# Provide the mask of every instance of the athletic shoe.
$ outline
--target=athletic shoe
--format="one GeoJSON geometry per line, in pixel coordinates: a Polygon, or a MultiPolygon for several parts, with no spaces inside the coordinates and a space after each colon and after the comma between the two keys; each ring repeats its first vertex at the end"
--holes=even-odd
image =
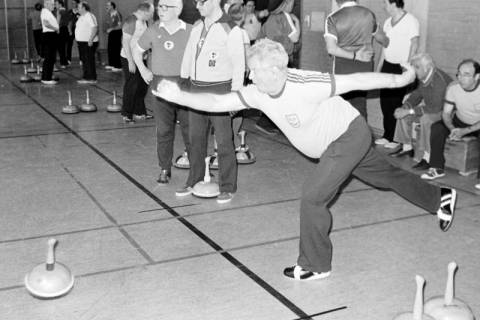
{"type": "Polygon", "coordinates": [[[309,271],[304,269],[301,267],[297,265],[294,266],[285,268],[283,272],[286,277],[291,278],[295,280],[299,280],[304,281],[322,279],[326,278],[330,275],[331,271],[325,272],[321,272],[321,273],[309,271]]]}
{"type": "Polygon", "coordinates": [[[428,172],[421,175],[421,178],[427,180],[432,180],[446,176],[445,175],[445,173],[443,169],[435,168],[429,168],[428,172]]]}
{"type": "Polygon", "coordinates": [[[385,143],[383,146],[388,149],[393,149],[397,148],[400,144],[395,142],[387,142],[389,143],[385,143]]]}
{"type": "Polygon", "coordinates": [[[424,159],[421,160],[421,161],[412,166],[412,169],[423,170],[428,170],[430,166],[428,162],[424,159]]]}
{"type": "Polygon", "coordinates": [[[227,192],[221,192],[218,196],[216,201],[218,202],[216,203],[222,204],[230,202],[233,198],[234,197],[233,193],[227,192]]]}
{"type": "Polygon", "coordinates": [[[181,188],[176,190],[175,195],[181,197],[191,195],[193,192],[193,188],[188,186],[185,186],[181,188]]]}
{"type": "Polygon", "coordinates": [[[104,68],[108,70],[114,69],[113,68],[113,67],[109,65],[106,65],[104,68]]]}
{"type": "Polygon", "coordinates": [[[134,119],[139,121],[142,120],[150,120],[154,118],[154,116],[149,114],[146,114],[142,115],[133,115],[133,117],[134,119]]]}
{"type": "Polygon", "coordinates": [[[124,116],[123,119],[124,123],[133,124],[136,122],[131,118],[127,116],[124,116]]]}
{"type": "Polygon", "coordinates": [[[401,148],[396,151],[389,153],[389,156],[398,158],[406,156],[412,157],[414,156],[414,152],[413,149],[408,150],[404,150],[401,148]]]}
{"type": "Polygon", "coordinates": [[[122,69],[120,68],[111,67],[113,68],[109,69],[113,72],[122,72],[122,69]]]}
{"type": "Polygon", "coordinates": [[[171,172],[167,170],[163,169],[160,174],[157,180],[158,183],[161,184],[168,184],[171,177],[171,172]]]}
{"type": "Polygon", "coordinates": [[[479,190],[480,190],[480,183],[479,183],[474,186],[474,187],[479,190]]]}
{"type": "Polygon", "coordinates": [[[96,84],[97,82],[97,80],[92,80],[80,79],[82,80],[77,80],[77,83],[80,84],[96,84]]]}
{"type": "Polygon", "coordinates": [[[445,232],[449,229],[453,221],[454,217],[455,210],[456,204],[456,190],[448,188],[441,188],[441,192],[440,207],[437,212],[437,216],[439,220],[439,225],[441,230],[445,232]]]}
{"type": "Polygon", "coordinates": [[[59,81],[51,80],[41,80],[41,83],[47,85],[56,85],[58,82],[59,81]]]}
{"type": "Polygon", "coordinates": [[[375,142],[376,145],[384,145],[390,142],[391,141],[386,140],[388,139],[382,138],[378,138],[380,139],[376,139],[375,142]]]}

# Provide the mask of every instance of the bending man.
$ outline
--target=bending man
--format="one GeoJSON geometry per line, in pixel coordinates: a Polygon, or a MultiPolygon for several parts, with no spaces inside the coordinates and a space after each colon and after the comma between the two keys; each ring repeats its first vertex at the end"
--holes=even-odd
{"type": "Polygon", "coordinates": [[[221,95],[203,93],[199,94],[182,92],[174,82],[161,82],[154,94],[183,105],[196,109],[208,107],[205,111],[212,112],[234,111],[249,108],[261,109],[279,128],[296,148],[311,158],[319,158],[319,162],[315,169],[307,177],[303,187],[300,211],[300,251],[296,266],[285,268],[284,275],[299,280],[310,280],[324,278],[330,275],[331,268],[332,246],[329,236],[332,219],[328,205],[342,184],[351,174],[371,185],[384,189],[391,189],[409,201],[438,216],[441,230],[446,231],[452,224],[456,200],[456,190],[443,188],[426,183],[416,175],[391,165],[371,146],[372,138],[370,130],[364,118],[347,102],[339,97],[330,97],[354,90],[401,87],[413,81],[415,72],[410,68],[401,75],[378,73],[355,73],[347,75],[331,75],[318,72],[287,69],[288,57],[282,46],[278,43],[266,39],[257,42],[249,51],[247,59],[251,78],[254,84],[243,88],[239,91],[221,95]]]}

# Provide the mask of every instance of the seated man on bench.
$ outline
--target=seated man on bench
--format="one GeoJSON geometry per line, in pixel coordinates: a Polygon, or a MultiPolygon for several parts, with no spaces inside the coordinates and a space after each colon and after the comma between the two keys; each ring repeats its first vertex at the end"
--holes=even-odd
{"type": "MultiPolygon", "coordinates": [[[[451,83],[446,92],[445,102],[443,107],[442,120],[437,122],[432,125],[430,142],[431,146],[431,152],[430,167],[427,173],[422,174],[421,179],[431,180],[445,176],[444,168],[445,164],[444,150],[447,138],[454,140],[460,140],[463,136],[476,135],[480,144],[480,64],[476,61],[472,59],[467,59],[460,62],[457,71],[457,81],[451,83]]],[[[477,174],[478,181],[475,187],[480,190],[480,162],[477,174]]]]}
{"type": "Polygon", "coordinates": [[[396,109],[394,115],[397,120],[395,131],[394,141],[403,145],[396,151],[389,154],[393,157],[401,157],[407,155],[413,156],[412,133],[412,126],[413,122],[419,122],[419,132],[417,136],[417,151],[421,152],[421,161],[413,166],[414,169],[425,170],[429,168],[430,154],[430,130],[432,124],[441,120],[442,111],[446,89],[452,80],[445,72],[436,67],[432,57],[426,53],[421,53],[411,57],[411,63],[415,70],[416,76],[418,80],[418,86],[410,95],[404,103],[402,107],[396,109]],[[424,104],[420,104],[423,100],[424,104]]]}

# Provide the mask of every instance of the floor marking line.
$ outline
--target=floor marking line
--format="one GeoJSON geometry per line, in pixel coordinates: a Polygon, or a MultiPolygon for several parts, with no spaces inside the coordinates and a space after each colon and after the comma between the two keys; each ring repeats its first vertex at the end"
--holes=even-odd
{"type": "Polygon", "coordinates": [[[344,306],[340,307],[332,309],[317,313],[309,315],[308,318],[296,318],[292,320],[299,320],[310,319],[317,316],[331,313],[346,309],[347,309],[347,306],[344,306]]]}

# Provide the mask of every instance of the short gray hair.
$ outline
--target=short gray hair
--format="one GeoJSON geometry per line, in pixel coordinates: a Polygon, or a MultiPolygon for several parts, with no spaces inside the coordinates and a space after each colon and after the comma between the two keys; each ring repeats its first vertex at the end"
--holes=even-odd
{"type": "Polygon", "coordinates": [[[435,67],[435,63],[433,59],[430,54],[426,53],[416,53],[411,59],[411,63],[413,63],[417,62],[424,66],[429,67],[435,67]]]}
{"type": "Polygon", "coordinates": [[[254,45],[249,48],[247,52],[247,61],[256,60],[263,66],[274,66],[283,69],[287,67],[288,63],[288,55],[285,50],[283,46],[279,43],[266,38],[255,41],[254,45]]]}

